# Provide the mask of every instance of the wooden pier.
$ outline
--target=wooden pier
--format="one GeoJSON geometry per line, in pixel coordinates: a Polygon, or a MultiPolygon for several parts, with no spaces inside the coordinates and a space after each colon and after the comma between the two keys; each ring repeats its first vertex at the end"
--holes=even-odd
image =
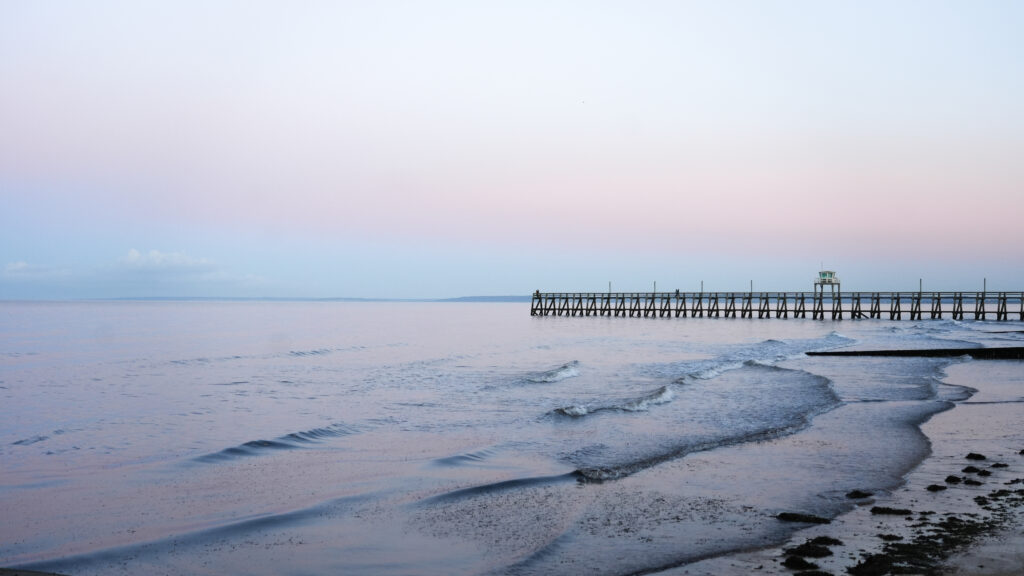
{"type": "Polygon", "coordinates": [[[820,320],[864,319],[915,320],[950,318],[956,320],[1024,320],[1024,292],[727,292],[697,292],[543,293],[536,291],[532,297],[531,316],[597,316],[643,318],[725,317],[730,318],[810,318],[820,320]]]}

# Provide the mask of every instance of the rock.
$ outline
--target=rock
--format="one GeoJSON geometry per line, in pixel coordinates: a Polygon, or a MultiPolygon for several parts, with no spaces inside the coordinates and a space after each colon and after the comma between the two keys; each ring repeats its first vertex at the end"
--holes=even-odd
{"type": "Polygon", "coordinates": [[[983,482],[969,478],[968,478],[964,480],[964,484],[966,485],[973,486],[979,486],[983,484],[983,482]]]}
{"type": "Polygon", "coordinates": [[[948,487],[944,485],[933,484],[926,486],[926,490],[927,490],[931,492],[936,492],[946,490],[947,488],[948,487]]]}
{"type": "Polygon", "coordinates": [[[855,576],[880,576],[892,573],[893,565],[893,560],[889,557],[881,554],[869,556],[856,565],[847,569],[848,573],[855,576]]]}
{"type": "Polygon", "coordinates": [[[966,457],[966,459],[971,460],[979,461],[986,460],[986,456],[985,456],[981,454],[970,452],[966,457]]]}
{"type": "Polygon", "coordinates": [[[994,463],[990,466],[993,468],[1007,468],[1008,464],[1000,462],[998,463],[994,463]]]}
{"type": "Polygon", "coordinates": [[[838,539],[826,536],[820,536],[808,541],[811,543],[822,546],[842,546],[845,544],[838,539]]]}
{"type": "Polygon", "coordinates": [[[895,574],[935,574],[942,573],[942,562],[954,551],[998,529],[999,524],[972,514],[961,517],[949,514],[943,514],[943,519],[925,530],[917,530],[914,536],[908,536],[906,541],[886,541],[880,552],[869,554],[858,564],[847,569],[847,573],[856,576],[879,576],[895,574]]]}
{"type": "Polygon", "coordinates": [[[830,556],[834,553],[830,549],[822,545],[814,544],[809,541],[793,548],[784,549],[784,553],[794,556],[817,558],[821,558],[830,556]]]}
{"type": "Polygon", "coordinates": [[[818,569],[819,566],[804,559],[798,556],[790,556],[782,563],[785,567],[796,570],[805,570],[818,569]]]}
{"type": "Polygon", "coordinates": [[[957,484],[961,483],[962,479],[959,477],[954,475],[950,475],[946,477],[945,482],[951,484],[957,484]]]}
{"type": "Polygon", "coordinates": [[[992,475],[991,471],[987,470],[979,470],[977,474],[982,477],[987,477],[992,475]]]}
{"type": "Polygon", "coordinates": [[[775,517],[779,520],[789,522],[797,522],[819,524],[827,524],[831,522],[831,520],[817,516],[808,514],[788,512],[782,512],[775,517]]]}
{"type": "Polygon", "coordinates": [[[977,473],[981,470],[974,466],[968,466],[962,469],[963,474],[964,473],[972,473],[976,474],[977,473]]]}
{"type": "Polygon", "coordinates": [[[850,499],[862,499],[867,498],[873,495],[873,493],[859,490],[854,490],[847,493],[846,497],[850,499]]]}
{"type": "Polygon", "coordinates": [[[896,508],[875,506],[871,508],[871,513],[875,515],[899,515],[904,516],[911,515],[912,511],[908,509],[904,509],[896,508]]]}

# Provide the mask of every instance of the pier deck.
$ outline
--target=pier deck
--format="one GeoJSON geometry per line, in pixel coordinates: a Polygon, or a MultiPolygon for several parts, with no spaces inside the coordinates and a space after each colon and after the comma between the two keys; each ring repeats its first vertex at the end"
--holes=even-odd
{"type": "Polygon", "coordinates": [[[536,291],[532,297],[531,316],[598,316],[644,318],[726,317],[737,318],[809,318],[822,320],[863,319],[915,320],[950,318],[956,320],[1024,320],[1024,292],[728,292],[618,292],[543,293],[536,291]]]}

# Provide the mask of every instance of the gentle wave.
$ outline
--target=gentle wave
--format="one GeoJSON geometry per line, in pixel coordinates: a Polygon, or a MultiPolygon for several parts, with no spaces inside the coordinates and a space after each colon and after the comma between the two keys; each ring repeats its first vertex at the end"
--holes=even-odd
{"type": "Polygon", "coordinates": [[[717,377],[726,372],[744,367],[751,362],[766,366],[770,366],[782,361],[800,357],[806,352],[814,350],[827,350],[851,344],[855,341],[834,331],[822,338],[789,340],[768,339],[754,345],[741,347],[715,358],[680,364],[679,369],[685,373],[675,381],[681,384],[690,379],[709,380],[717,377]]]}
{"type": "Polygon", "coordinates": [[[563,482],[575,480],[580,482],[581,478],[578,470],[570,473],[550,476],[519,478],[455,490],[427,498],[419,502],[423,504],[432,504],[440,502],[472,497],[503,491],[533,486],[563,482]]]}
{"type": "Polygon", "coordinates": [[[272,451],[295,449],[331,438],[350,435],[359,432],[356,428],[344,425],[337,424],[326,427],[291,433],[272,440],[254,440],[213,453],[200,456],[193,460],[200,462],[209,463],[221,462],[241,457],[255,456],[272,451]]]}
{"type": "Polygon", "coordinates": [[[277,530],[322,516],[328,511],[335,513],[362,505],[381,493],[369,493],[356,496],[339,497],[288,510],[253,514],[245,516],[216,518],[207,522],[168,526],[165,530],[165,535],[156,539],[98,548],[72,555],[34,561],[18,566],[22,568],[39,571],[67,573],[95,567],[102,567],[113,562],[123,565],[124,559],[148,558],[152,561],[162,559],[187,546],[206,545],[213,542],[253,538],[253,534],[262,531],[277,530]]]}
{"type": "MultiPolygon", "coordinates": [[[[757,412],[764,414],[772,413],[759,422],[751,422],[744,414],[752,409],[750,404],[738,406],[735,413],[723,413],[720,417],[746,424],[692,437],[665,435],[664,441],[641,448],[635,444],[627,452],[608,458],[599,450],[592,454],[577,452],[572,459],[582,482],[600,482],[622,478],[643,470],[690,454],[738,444],[761,441],[794,433],[806,428],[814,417],[840,405],[841,401],[832,388],[832,381],[826,377],[804,371],[764,365],[756,361],[747,361],[743,365],[755,372],[745,378],[764,381],[769,388],[763,388],[761,393],[784,394],[787,398],[777,406],[765,406],[757,412]]],[[[713,393],[717,386],[709,384],[708,393],[713,393]]],[[[756,401],[756,394],[747,401],[756,401]]]]}
{"type": "Polygon", "coordinates": [[[581,482],[599,483],[623,478],[665,462],[671,461],[693,453],[706,451],[729,446],[772,439],[793,433],[807,426],[809,421],[800,425],[788,426],[763,430],[740,436],[725,438],[718,440],[680,446],[676,449],[654,454],[631,462],[612,466],[581,467],[575,471],[581,482]]]}
{"type": "Polygon", "coordinates": [[[21,439],[11,443],[11,445],[18,446],[26,446],[45,441],[49,439],[49,436],[43,435],[37,435],[32,437],[21,439]]]}
{"type": "Polygon", "coordinates": [[[236,362],[242,360],[256,360],[288,357],[292,358],[317,357],[342,352],[356,352],[366,350],[368,346],[359,345],[350,347],[334,348],[322,348],[307,350],[291,350],[286,352],[267,354],[233,355],[228,355],[212,357],[200,357],[169,360],[171,364],[183,366],[202,365],[226,362],[236,362]]]}
{"type": "MultiPolygon", "coordinates": [[[[27,446],[46,441],[50,439],[51,435],[41,434],[40,434],[20,439],[11,443],[12,446],[27,446]]],[[[60,436],[66,433],[64,429],[58,429],[51,432],[52,436],[60,436]]]]}
{"type": "Polygon", "coordinates": [[[497,454],[497,450],[490,448],[486,448],[477,451],[436,459],[434,463],[441,466],[460,466],[472,464],[477,464],[485,461],[497,454]]]}
{"type": "Polygon", "coordinates": [[[676,396],[667,385],[662,387],[646,395],[613,403],[600,405],[573,405],[557,408],[553,412],[561,415],[573,417],[580,417],[600,411],[618,411],[633,412],[646,411],[652,406],[671,402],[676,396]]]}
{"type": "Polygon", "coordinates": [[[303,350],[291,351],[289,352],[289,356],[297,357],[316,356],[321,356],[329,354],[335,350],[328,349],[316,349],[314,350],[309,350],[301,351],[303,350]]]}
{"type": "Polygon", "coordinates": [[[553,369],[528,376],[527,381],[534,383],[553,383],[580,375],[578,370],[579,362],[575,360],[553,369]]]}

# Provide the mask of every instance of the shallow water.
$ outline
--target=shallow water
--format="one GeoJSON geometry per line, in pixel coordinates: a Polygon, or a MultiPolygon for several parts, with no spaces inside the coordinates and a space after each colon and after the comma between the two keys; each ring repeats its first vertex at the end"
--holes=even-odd
{"type": "Polygon", "coordinates": [[[939,383],[952,359],[807,357],[802,352],[840,347],[929,347],[1020,343],[1017,323],[684,319],[532,318],[520,303],[0,303],[0,510],[8,521],[0,524],[0,565],[42,568],[77,574],[138,573],[360,574],[627,573],[682,565],[697,559],[784,540],[793,528],[771,518],[783,509],[835,516],[847,509],[845,490],[891,488],[930,451],[917,425],[971,391],[939,383]]]}

